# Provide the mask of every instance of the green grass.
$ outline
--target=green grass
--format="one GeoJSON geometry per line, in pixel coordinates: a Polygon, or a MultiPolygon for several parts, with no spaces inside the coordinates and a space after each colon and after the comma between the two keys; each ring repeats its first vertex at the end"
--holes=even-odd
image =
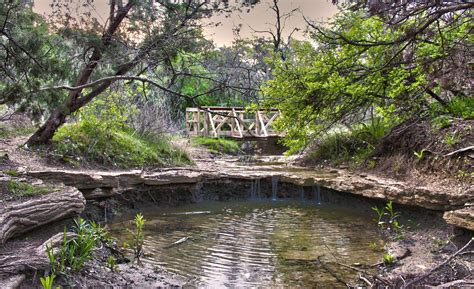
{"type": "MultiPolygon", "coordinates": [[[[319,143],[314,150],[307,157],[323,160],[327,160],[336,165],[346,162],[353,164],[360,164],[364,162],[371,153],[382,137],[388,132],[390,125],[377,117],[373,121],[353,126],[350,130],[333,132],[320,139],[319,143]]],[[[374,167],[377,164],[370,164],[374,167]]]]}
{"type": "Polygon", "coordinates": [[[34,186],[30,184],[27,183],[11,180],[6,183],[6,188],[9,194],[14,197],[26,197],[39,195],[51,192],[54,190],[50,187],[42,186],[34,186]]]}
{"type": "Polygon", "coordinates": [[[158,167],[191,164],[190,159],[184,151],[172,145],[167,138],[158,136],[154,137],[142,137],[129,128],[123,127],[108,127],[103,123],[97,123],[86,121],[81,121],[74,123],[65,125],[59,129],[53,138],[53,147],[56,152],[68,158],[110,166],[115,166],[123,168],[159,166],[158,167]]]}
{"type": "Polygon", "coordinates": [[[236,154],[240,152],[240,148],[238,142],[233,140],[222,138],[216,138],[199,136],[192,139],[193,144],[206,147],[212,152],[215,153],[236,154]]]}
{"type": "Polygon", "coordinates": [[[13,169],[8,169],[4,171],[4,173],[12,177],[18,177],[20,174],[17,170],[13,169]]]}

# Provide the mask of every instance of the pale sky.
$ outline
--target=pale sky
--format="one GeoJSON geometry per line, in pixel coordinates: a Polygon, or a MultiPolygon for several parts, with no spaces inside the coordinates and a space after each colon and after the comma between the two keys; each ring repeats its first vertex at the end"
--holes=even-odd
{"type": "MultiPolygon", "coordinates": [[[[268,8],[272,0],[260,0],[262,1],[247,13],[246,11],[233,13],[230,17],[214,16],[210,20],[214,22],[221,22],[220,26],[205,29],[205,35],[212,40],[218,45],[230,45],[234,39],[233,28],[242,23],[241,36],[246,37],[252,36],[252,31],[251,27],[256,30],[267,30],[275,21],[274,12],[268,8]]],[[[295,28],[299,28],[301,31],[292,35],[300,39],[303,37],[302,32],[305,28],[306,24],[302,16],[303,15],[310,19],[315,20],[325,21],[337,12],[337,7],[331,4],[331,0],[280,0],[279,4],[282,14],[286,13],[295,8],[299,8],[299,11],[295,12],[293,16],[288,19],[285,30],[285,38],[295,28]]],[[[96,0],[92,2],[92,17],[96,17],[101,22],[107,17],[108,11],[108,0],[96,0]]],[[[50,5],[54,0],[36,0],[34,3],[34,10],[38,13],[46,15],[50,13],[50,5]]],[[[66,0],[77,5],[86,2],[85,0],[66,0]]]]}

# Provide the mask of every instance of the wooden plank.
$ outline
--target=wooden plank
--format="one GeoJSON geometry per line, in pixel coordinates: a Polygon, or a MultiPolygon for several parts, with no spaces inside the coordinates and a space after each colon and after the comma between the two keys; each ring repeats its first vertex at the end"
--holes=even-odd
{"type": "Polygon", "coordinates": [[[210,125],[213,131],[214,136],[217,137],[217,133],[214,123],[213,118],[210,112],[207,112],[208,117],[209,119],[210,125]]]}
{"type": "Polygon", "coordinates": [[[261,116],[261,112],[259,111],[257,111],[257,116],[258,114],[260,122],[262,133],[263,131],[263,136],[268,136],[268,133],[267,133],[265,125],[261,116]]]}
{"type": "Polygon", "coordinates": [[[243,133],[240,125],[239,119],[240,119],[237,115],[236,111],[234,109],[233,111],[233,115],[235,118],[234,120],[236,124],[237,130],[239,134],[240,137],[243,137],[243,133]]]}

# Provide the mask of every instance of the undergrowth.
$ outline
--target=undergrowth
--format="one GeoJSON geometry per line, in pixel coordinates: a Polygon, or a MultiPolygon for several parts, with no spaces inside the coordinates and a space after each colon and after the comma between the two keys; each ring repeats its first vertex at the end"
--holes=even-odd
{"type": "Polygon", "coordinates": [[[199,136],[192,139],[192,141],[195,145],[204,146],[208,148],[212,153],[236,154],[240,152],[240,148],[238,142],[233,140],[222,138],[216,138],[199,136]]]}
{"type": "Polygon", "coordinates": [[[69,160],[77,160],[97,163],[103,165],[117,166],[122,168],[152,166],[170,166],[190,164],[190,160],[186,153],[182,150],[173,146],[167,138],[158,136],[154,137],[144,137],[139,135],[129,128],[125,126],[109,126],[105,123],[97,121],[86,120],[82,120],[75,123],[67,124],[59,129],[53,138],[54,151],[71,159],[69,160]]]}
{"type": "Polygon", "coordinates": [[[346,162],[354,164],[360,164],[364,162],[374,149],[380,140],[388,131],[391,126],[389,122],[377,117],[366,123],[355,125],[348,129],[343,131],[334,131],[321,138],[313,151],[307,156],[310,159],[326,160],[336,165],[346,162]]]}

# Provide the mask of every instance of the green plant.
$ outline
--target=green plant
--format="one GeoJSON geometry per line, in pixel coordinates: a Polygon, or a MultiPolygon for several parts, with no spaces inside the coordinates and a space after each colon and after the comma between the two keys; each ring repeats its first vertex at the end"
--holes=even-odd
{"type": "MultiPolygon", "coordinates": [[[[42,285],[43,289],[51,289],[53,288],[53,284],[55,277],[55,275],[53,274],[49,275],[48,274],[45,278],[41,277],[40,276],[40,281],[42,285]]],[[[60,286],[55,287],[58,289],[59,287],[60,286]]]]}
{"type": "Polygon", "coordinates": [[[75,222],[74,230],[76,234],[74,238],[68,240],[67,235],[66,228],[64,228],[63,239],[62,243],[57,252],[54,252],[52,244],[46,246],[46,252],[53,274],[59,274],[66,275],[68,266],[75,271],[80,271],[83,267],[86,261],[88,261],[92,256],[93,249],[97,246],[98,242],[106,233],[101,227],[92,222],[88,223],[84,219],[80,218],[73,221],[75,222]]]}
{"type": "Polygon", "coordinates": [[[385,214],[385,208],[380,209],[376,206],[375,206],[371,209],[375,211],[377,215],[375,221],[378,226],[383,229],[385,226],[385,221],[384,223],[383,218],[385,214]]]}
{"type": "Polygon", "coordinates": [[[108,268],[112,271],[116,271],[117,267],[116,263],[116,259],[111,255],[107,258],[107,262],[108,268]]]}
{"type": "Polygon", "coordinates": [[[134,258],[138,261],[136,262],[140,262],[140,258],[142,254],[142,250],[144,241],[144,236],[143,229],[145,222],[146,221],[141,213],[137,213],[134,220],[135,222],[135,230],[133,231],[129,230],[129,231],[132,235],[132,243],[131,245],[133,250],[134,256],[134,258]]]}
{"type": "Polygon", "coordinates": [[[451,126],[452,122],[452,120],[449,116],[443,115],[433,118],[432,123],[433,121],[433,126],[438,129],[442,129],[451,126]]]}
{"type": "Polygon", "coordinates": [[[99,232],[82,218],[74,220],[75,224],[76,237],[68,242],[68,248],[67,261],[70,267],[75,271],[79,271],[83,267],[85,262],[90,259],[92,255],[92,251],[95,247],[100,237],[101,232],[99,232]]]}
{"type": "Polygon", "coordinates": [[[7,180],[6,188],[10,195],[16,197],[22,197],[26,196],[26,197],[38,195],[46,193],[51,192],[55,189],[52,188],[47,186],[34,186],[30,184],[13,180],[9,180],[8,182],[7,180]]]}
{"type": "Polygon", "coordinates": [[[20,175],[18,171],[14,169],[8,169],[4,171],[4,173],[12,177],[18,177],[20,175]]]}
{"type": "Polygon", "coordinates": [[[386,265],[390,265],[395,263],[396,262],[396,258],[389,253],[387,251],[385,254],[384,252],[383,259],[383,263],[386,265]]]}
{"type": "Polygon", "coordinates": [[[392,201],[388,201],[384,207],[380,208],[376,206],[372,207],[372,210],[376,212],[376,218],[374,219],[379,227],[382,229],[386,229],[397,234],[397,239],[403,239],[403,234],[404,226],[399,223],[398,219],[400,214],[394,210],[393,203],[392,201]]]}
{"type": "Polygon", "coordinates": [[[458,143],[461,139],[461,138],[457,133],[456,131],[452,133],[447,133],[444,138],[442,142],[450,146],[453,146],[458,143]]]}
{"type": "Polygon", "coordinates": [[[425,149],[421,149],[421,150],[417,152],[418,151],[414,151],[414,155],[417,157],[418,161],[419,161],[423,160],[424,156],[424,152],[426,151],[425,149]]]}
{"type": "Polygon", "coordinates": [[[375,160],[370,160],[367,162],[367,166],[372,169],[376,167],[376,163],[377,164],[375,160]]]}

